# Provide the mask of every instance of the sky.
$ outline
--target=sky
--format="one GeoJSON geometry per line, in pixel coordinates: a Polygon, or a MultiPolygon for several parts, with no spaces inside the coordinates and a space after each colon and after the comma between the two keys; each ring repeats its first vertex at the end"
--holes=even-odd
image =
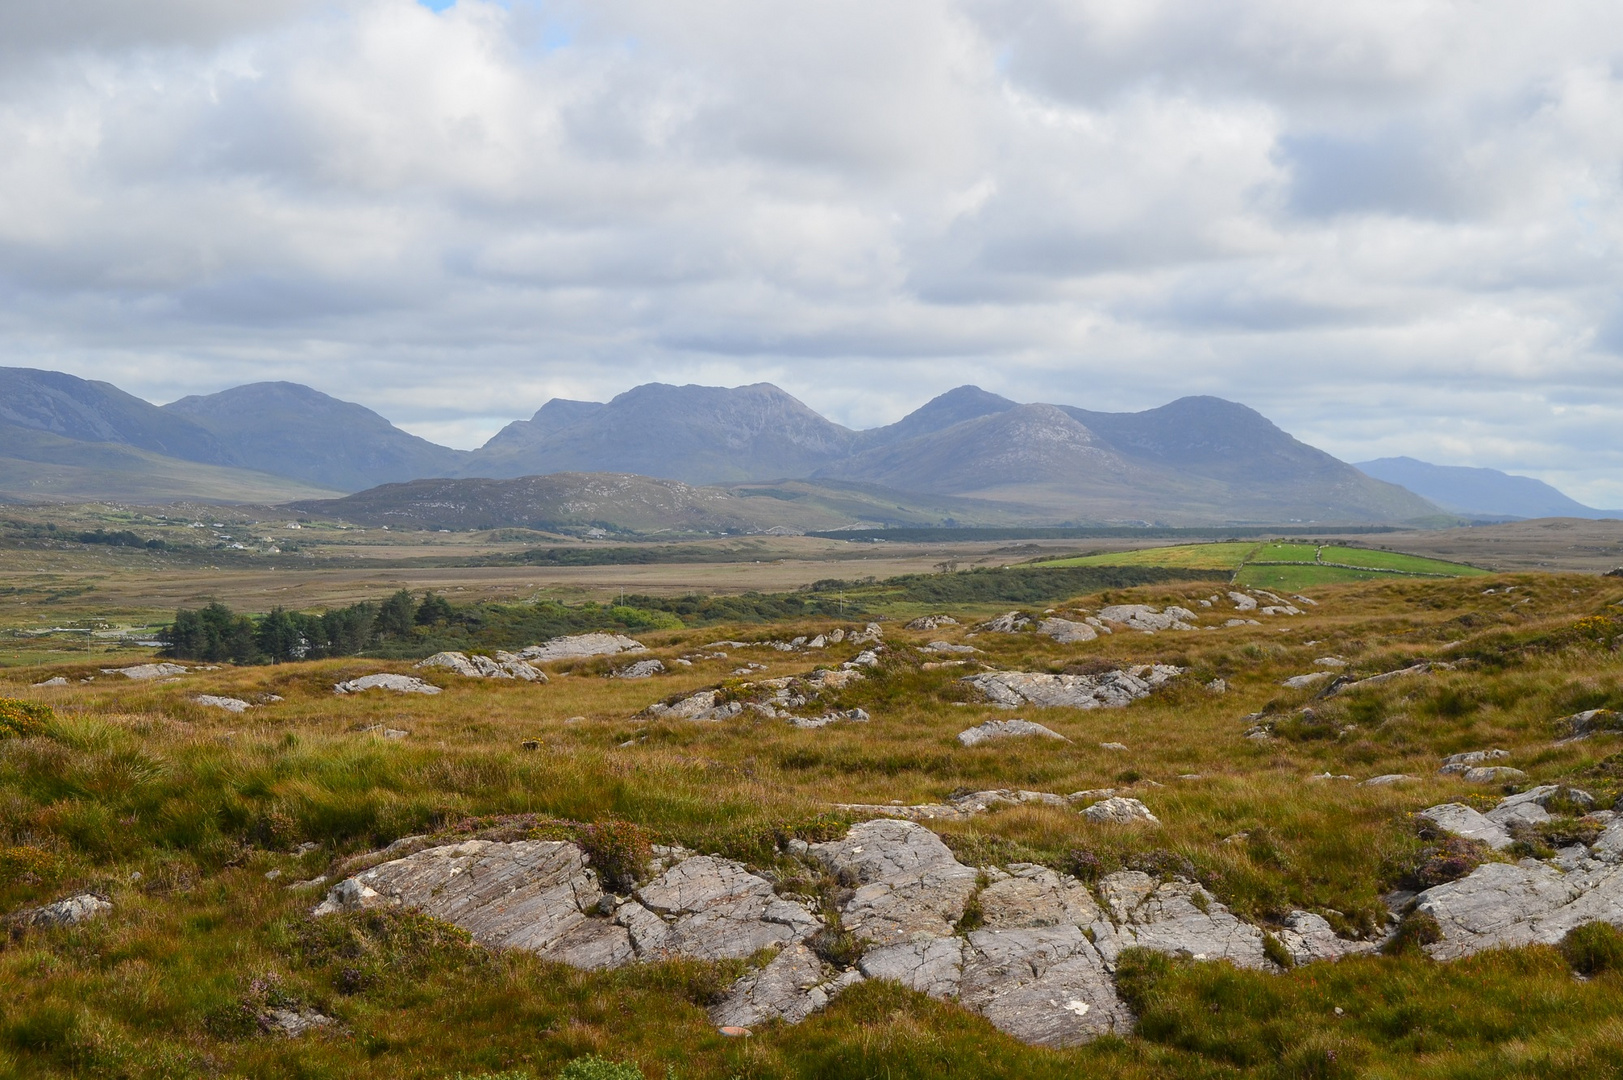
{"type": "Polygon", "coordinates": [[[1197,0],[558,0],[5,0],[0,6],[0,364],[49,368],[109,381],[157,403],[264,379],[290,379],[372,407],[411,432],[467,448],[555,396],[602,400],[642,382],[776,383],[834,420],[859,428],[893,421],[937,393],[968,382],[1016,399],[1135,411],[1195,393],[1248,403],[1300,438],[1351,461],[1398,454],[1540,476],[1590,505],[1623,508],[1623,5],[1609,2],[1197,0]]]}

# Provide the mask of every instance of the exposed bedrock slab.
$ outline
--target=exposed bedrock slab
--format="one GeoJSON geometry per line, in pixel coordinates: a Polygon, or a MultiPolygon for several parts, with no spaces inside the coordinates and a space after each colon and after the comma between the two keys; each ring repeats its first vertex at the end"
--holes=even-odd
{"type": "Polygon", "coordinates": [[[469,655],[453,651],[441,651],[413,665],[417,669],[435,667],[448,669],[466,677],[481,678],[515,679],[529,681],[548,682],[547,675],[515,654],[497,651],[494,658],[482,655],[469,655]]]}
{"type": "Polygon", "coordinates": [[[7,920],[14,928],[48,928],[73,925],[97,917],[113,908],[113,904],[97,895],[87,893],[66,898],[44,906],[20,911],[14,914],[7,920]]]}
{"type": "Polygon", "coordinates": [[[860,969],[866,978],[891,980],[940,1000],[951,1000],[957,997],[962,976],[964,941],[956,937],[936,937],[898,943],[869,951],[861,960],[860,969]]]}
{"type": "Polygon", "coordinates": [[[971,747],[995,740],[1018,737],[1036,736],[1063,741],[1069,741],[1062,735],[1043,725],[1021,719],[1006,720],[991,720],[959,733],[958,740],[964,746],[971,747]]]}
{"type": "Polygon", "coordinates": [[[1377,942],[1348,940],[1338,936],[1326,919],[1316,914],[1298,910],[1290,913],[1276,936],[1291,955],[1296,965],[1319,961],[1335,961],[1347,956],[1373,953],[1379,947],[1377,942]]]}
{"type": "Polygon", "coordinates": [[[804,905],[777,897],[770,882],[750,872],[742,864],[710,855],[686,858],[635,893],[642,906],[668,924],[661,941],[647,935],[653,926],[644,919],[638,939],[638,953],[646,956],[683,955],[706,959],[745,958],[764,948],[801,941],[823,925],[804,905]]]}
{"type": "Polygon", "coordinates": [[[785,949],[765,967],[744,977],[732,987],[725,999],[710,1010],[711,1021],[718,1026],[750,1027],[776,1018],[792,1024],[802,1021],[823,1007],[843,989],[863,979],[859,971],[836,974],[802,943],[785,949]]]}
{"type": "Polygon", "coordinates": [[[1536,860],[1526,859],[1517,864],[1485,863],[1465,878],[1426,890],[1417,898],[1416,911],[1434,916],[1442,931],[1442,940],[1426,948],[1435,959],[1451,959],[1494,947],[1557,943],[1574,927],[1597,921],[1623,927],[1623,867],[1590,859],[1587,866],[1567,873],[1536,860]]]}
{"type": "Polygon", "coordinates": [[[1112,605],[1101,609],[1098,616],[1101,620],[1123,624],[1142,632],[1151,633],[1168,629],[1187,630],[1197,629],[1191,623],[1199,617],[1196,613],[1183,607],[1171,606],[1162,610],[1146,605],[1112,605]]]}
{"type": "Polygon", "coordinates": [[[1028,929],[975,931],[968,935],[959,994],[960,1003],[987,1018],[998,1029],[1029,1044],[1056,1047],[1074,1046],[1105,1033],[1129,1030],[1133,1019],[1117,994],[1101,954],[1079,927],[1067,925],[1028,929]]]}
{"type": "Polygon", "coordinates": [[[415,677],[396,673],[378,673],[335,684],[335,692],[341,694],[358,693],[373,689],[383,689],[404,693],[437,694],[441,692],[440,688],[415,677]]]}
{"type": "Polygon", "coordinates": [[[1198,884],[1179,879],[1161,882],[1139,871],[1122,871],[1101,879],[1099,889],[1115,928],[1102,924],[1095,929],[1100,952],[1112,966],[1121,951],[1134,946],[1201,960],[1227,959],[1241,967],[1266,968],[1271,966],[1263,950],[1263,933],[1259,928],[1238,919],[1198,884]]]}
{"type": "Polygon", "coordinates": [[[1464,838],[1481,841],[1496,850],[1509,846],[1512,840],[1503,825],[1491,820],[1479,812],[1463,804],[1451,803],[1430,807],[1419,812],[1417,816],[1430,821],[1439,828],[1464,838]]]}
{"type": "Polygon", "coordinates": [[[1182,668],[1170,665],[1139,665],[1130,668],[1093,675],[1064,675],[1018,672],[989,672],[964,679],[995,703],[1017,707],[1021,706],[1090,708],[1123,706],[1148,694],[1182,672],[1182,668]]]}
{"type": "Polygon", "coordinates": [[[614,967],[633,959],[634,952],[627,929],[608,920],[588,915],[601,909],[605,895],[581,850],[572,843],[552,841],[495,842],[474,840],[433,848],[370,868],[335,885],[313,913],[317,915],[379,907],[412,907],[462,927],[483,945],[520,949],[584,968],[614,967]]]}
{"type": "Polygon", "coordinates": [[[587,634],[556,637],[542,644],[527,647],[518,654],[522,660],[543,662],[647,651],[641,643],[626,636],[607,633],[591,633],[587,634]]]}
{"type": "Polygon", "coordinates": [[[1078,879],[1038,864],[1015,863],[1010,865],[1008,875],[988,885],[980,894],[983,924],[988,929],[1018,929],[1060,925],[1087,927],[1099,922],[1103,914],[1087,887],[1078,879]]]}
{"type": "Polygon", "coordinates": [[[927,937],[949,937],[976,889],[977,871],[958,862],[943,842],[931,830],[905,820],[876,820],[854,825],[843,839],[812,845],[809,852],[855,892],[841,908],[844,928],[881,946],[927,937]]]}

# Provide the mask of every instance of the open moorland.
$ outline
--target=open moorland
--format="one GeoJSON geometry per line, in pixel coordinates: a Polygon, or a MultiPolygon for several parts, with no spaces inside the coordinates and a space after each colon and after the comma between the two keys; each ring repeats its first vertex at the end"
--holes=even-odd
{"type": "MultiPolygon", "coordinates": [[[[840,584],[703,601],[661,596],[462,594],[435,610],[418,578],[456,567],[383,568],[416,615],[355,654],[268,664],[250,634],[241,659],[162,658],[132,637],[18,637],[0,691],[0,898],[9,929],[0,952],[0,1076],[554,1076],[595,1056],[658,1077],[1610,1076],[1623,1060],[1622,829],[1611,818],[1623,781],[1616,710],[1623,706],[1623,581],[1591,574],[1449,572],[1377,550],[1285,541],[1205,564],[1182,552],[1118,565],[1025,566],[1078,544],[950,558],[919,544],[913,577],[844,572],[840,584]],[[1314,567],[1364,558],[1368,579],[1277,588],[1243,579],[1258,562],[1314,567]]],[[[4,557],[39,562],[58,594],[15,600],[110,624],[109,595],[148,618],[211,595],[163,593],[142,578],[297,574],[319,600],[289,610],[387,600],[329,565],[269,570],[236,548],[189,554],[98,543],[16,545],[4,557]]],[[[499,539],[447,534],[462,560],[502,553],[499,539]]],[[[694,568],[755,573],[753,561],[663,564],[670,584],[694,568]]],[[[545,583],[557,566],[483,567],[545,583]]],[[[257,616],[273,607],[242,592],[230,606],[257,616]]]]}

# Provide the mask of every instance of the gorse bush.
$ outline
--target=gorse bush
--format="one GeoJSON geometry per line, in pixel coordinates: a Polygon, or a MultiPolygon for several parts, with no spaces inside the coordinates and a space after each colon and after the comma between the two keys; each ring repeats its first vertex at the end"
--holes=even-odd
{"type": "Polygon", "coordinates": [[[51,707],[39,703],[9,698],[0,698],[0,739],[28,737],[43,734],[47,726],[57,719],[51,707]]]}

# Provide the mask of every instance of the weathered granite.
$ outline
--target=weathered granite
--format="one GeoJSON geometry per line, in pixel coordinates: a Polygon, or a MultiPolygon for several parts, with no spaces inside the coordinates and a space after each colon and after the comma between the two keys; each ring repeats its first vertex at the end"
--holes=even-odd
{"type": "Polygon", "coordinates": [[[764,948],[799,942],[823,926],[821,920],[800,903],[777,898],[771,883],[739,863],[713,856],[698,856],[683,860],[634,894],[642,906],[668,922],[668,933],[653,952],[716,959],[747,957],[764,948]]]}
{"type": "Polygon", "coordinates": [[[1115,926],[1113,933],[1101,925],[1096,933],[1100,954],[1112,965],[1122,949],[1135,946],[1201,960],[1227,959],[1241,967],[1264,969],[1270,966],[1263,949],[1263,933],[1259,928],[1238,919],[1199,885],[1180,879],[1160,883],[1140,871],[1122,871],[1100,879],[1099,894],[1115,926]]]}
{"type": "Polygon", "coordinates": [[[803,944],[797,943],[785,949],[764,968],[746,975],[733,986],[723,1001],[711,1008],[709,1017],[716,1026],[744,1028],[776,1019],[792,1024],[800,1022],[822,1008],[843,989],[862,980],[861,972],[852,971],[837,975],[803,944]]]}
{"type": "Polygon", "coordinates": [[[338,683],[334,688],[336,693],[341,694],[358,693],[373,689],[383,689],[405,693],[436,694],[441,692],[440,688],[410,675],[390,673],[380,673],[338,683]]]}
{"type": "Polygon", "coordinates": [[[1056,1047],[1074,1046],[1103,1034],[1130,1030],[1132,1017],[1116,992],[1102,956],[1081,929],[1072,925],[1028,929],[975,931],[969,934],[959,992],[960,1003],[986,1017],[997,1029],[1032,1045],[1056,1047]]]}
{"type": "Polygon", "coordinates": [[[547,662],[646,651],[640,642],[622,635],[606,633],[589,633],[589,634],[555,637],[544,643],[527,647],[518,654],[521,659],[534,662],[547,662]]]}
{"type": "Polygon", "coordinates": [[[876,820],[854,825],[843,839],[811,845],[809,853],[855,892],[841,907],[843,928],[880,946],[913,940],[917,936],[949,937],[976,889],[978,871],[959,863],[938,836],[921,826],[904,820],[876,820]]]}
{"type": "Polygon", "coordinates": [[[958,742],[967,747],[972,747],[991,741],[1015,737],[1036,736],[1063,741],[1070,741],[1062,735],[1042,725],[1020,719],[1006,720],[991,720],[959,733],[958,742]]]}
{"type": "Polygon", "coordinates": [[[993,702],[1006,706],[1069,707],[1086,709],[1124,706],[1147,695],[1183,672],[1183,668],[1170,665],[1141,665],[1094,675],[1059,675],[1043,673],[989,672],[967,677],[964,681],[972,685],[993,702]]]}

